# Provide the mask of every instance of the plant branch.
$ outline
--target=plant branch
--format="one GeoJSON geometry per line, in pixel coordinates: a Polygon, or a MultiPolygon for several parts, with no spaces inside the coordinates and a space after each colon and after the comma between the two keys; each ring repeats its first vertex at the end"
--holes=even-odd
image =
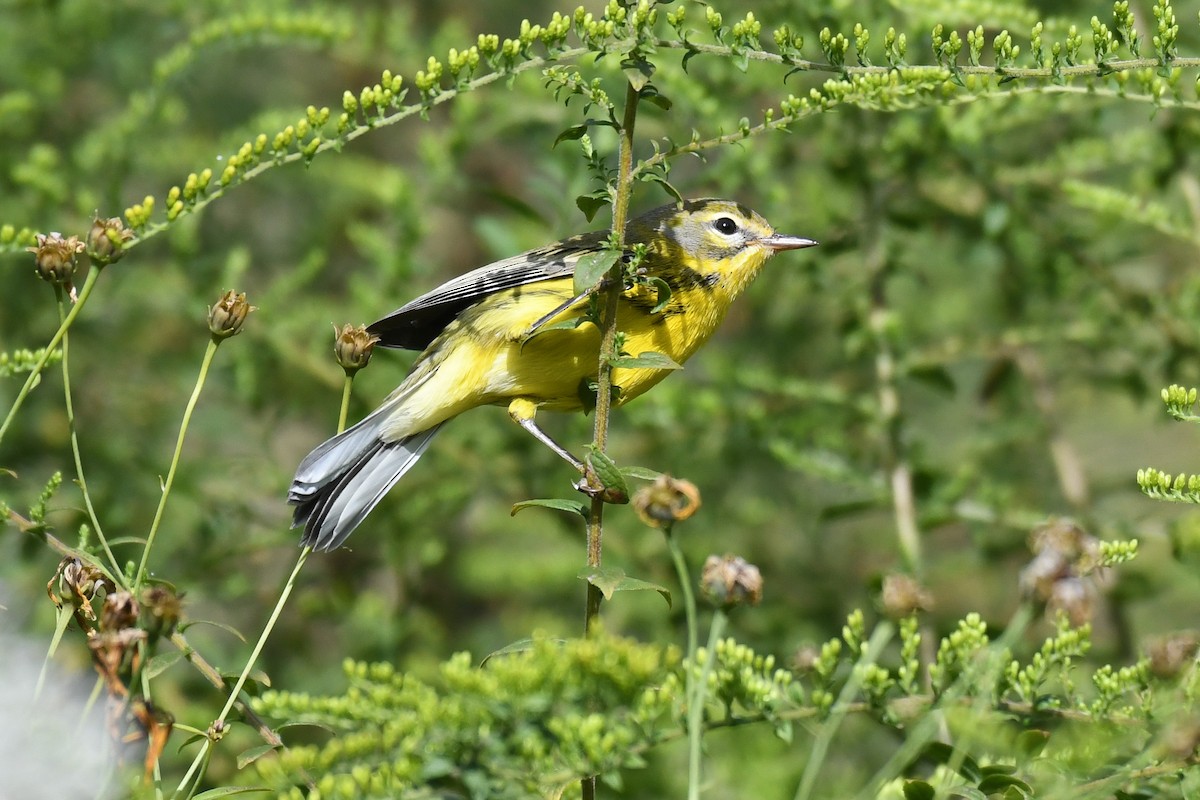
{"type": "Polygon", "coordinates": [[[193,391],[186,406],[168,472],[162,488],[161,496],[133,582],[133,589],[135,596],[145,576],[150,552],[155,541],[173,484],[190,421],[195,408],[220,341],[215,337],[210,339],[206,349],[193,391]]]}
{"type": "MultiPolygon", "coordinates": [[[[87,513],[94,532],[112,568],[112,578],[117,585],[123,585],[124,578],[121,568],[112,551],[96,514],[84,475],[76,421],[74,413],[69,370],[69,333],[64,329],[61,345],[62,353],[61,365],[63,378],[64,396],[73,458],[75,463],[77,481],[81,491],[87,513]]],[[[61,326],[65,323],[67,315],[62,287],[56,286],[61,326]]]]}

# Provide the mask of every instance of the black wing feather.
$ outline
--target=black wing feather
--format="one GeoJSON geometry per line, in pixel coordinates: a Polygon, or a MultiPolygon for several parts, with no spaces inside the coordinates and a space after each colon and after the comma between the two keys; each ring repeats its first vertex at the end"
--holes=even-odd
{"type": "Polygon", "coordinates": [[[606,232],[595,232],[578,236],[487,265],[454,278],[415,299],[368,326],[368,332],[379,337],[378,346],[422,351],[463,311],[497,292],[537,282],[570,276],[579,257],[596,249],[606,237],[606,232]]]}

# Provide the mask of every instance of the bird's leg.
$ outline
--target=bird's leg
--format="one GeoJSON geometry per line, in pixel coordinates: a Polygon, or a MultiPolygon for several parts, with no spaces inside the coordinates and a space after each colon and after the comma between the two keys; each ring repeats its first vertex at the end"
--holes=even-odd
{"type": "Polygon", "coordinates": [[[582,474],[586,472],[585,464],[556,442],[534,422],[538,404],[526,398],[518,398],[511,401],[508,410],[509,415],[514,421],[560,457],[569,463],[582,474]]]}

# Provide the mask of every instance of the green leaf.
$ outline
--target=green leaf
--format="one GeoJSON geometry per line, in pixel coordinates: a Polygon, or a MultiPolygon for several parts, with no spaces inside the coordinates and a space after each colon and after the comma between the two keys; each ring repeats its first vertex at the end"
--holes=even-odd
{"type": "Polygon", "coordinates": [[[672,295],[672,291],[669,285],[661,278],[656,276],[649,279],[649,283],[655,288],[657,293],[656,302],[651,310],[650,314],[659,314],[666,308],[670,301],[672,295]]]}
{"type": "Polygon", "coordinates": [[[184,657],[183,651],[177,650],[163,653],[154,656],[148,660],[144,668],[143,673],[147,679],[151,679],[155,678],[184,657]]]}
{"type": "Polygon", "coordinates": [[[216,798],[227,797],[239,794],[256,793],[261,793],[274,791],[265,787],[256,787],[243,786],[239,787],[225,787],[208,790],[193,796],[193,800],[213,800],[216,798]]]}
{"type": "Polygon", "coordinates": [[[646,467],[636,466],[620,467],[621,474],[628,479],[651,481],[655,480],[663,474],[660,472],[646,467]]]}
{"type": "MultiPolygon", "coordinates": [[[[271,684],[270,678],[264,671],[255,669],[249,673],[243,686],[243,691],[247,690],[250,684],[254,684],[269,688],[271,684]]],[[[240,677],[240,672],[222,670],[218,672],[231,686],[237,682],[240,677]]]]}
{"type": "Polygon", "coordinates": [[[178,630],[182,633],[192,626],[198,624],[203,624],[215,627],[230,633],[244,643],[248,640],[235,628],[226,624],[210,620],[196,619],[183,623],[178,626],[178,630]]]}
{"type": "Polygon", "coordinates": [[[670,183],[662,174],[655,172],[649,172],[640,176],[640,180],[651,182],[658,184],[676,203],[681,204],[685,202],[683,197],[679,190],[670,183]]]}
{"type": "Polygon", "coordinates": [[[543,498],[523,501],[514,504],[510,512],[510,516],[514,516],[521,511],[533,507],[539,507],[568,512],[577,514],[586,519],[588,514],[589,505],[580,500],[555,498],[543,498]]]}
{"type": "Polygon", "coordinates": [[[940,364],[910,364],[906,372],[909,377],[952,395],[956,390],[956,385],[948,370],[940,364]]]}
{"type": "MultiPolygon", "coordinates": [[[[481,662],[481,667],[487,663],[492,658],[506,655],[517,654],[529,651],[533,649],[536,643],[541,640],[529,637],[525,637],[509,644],[487,655],[481,662]]],[[[554,638],[546,641],[551,641],[559,645],[563,645],[567,644],[569,640],[562,638],[554,638]]]]}
{"type": "Polygon", "coordinates": [[[599,480],[606,493],[614,497],[607,502],[628,502],[629,492],[628,485],[623,475],[613,460],[605,453],[597,449],[592,445],[584,459],[592,471],[599,480]]]}
{"type": "Polygon", "coordinates": [[[591,290],[598,284],[617,261],[620,256],[620,251],[611,249],[605,249],[600,251],[587,254],[579,258],[575,265],[574,272],[574,295],[582,294],[591,290]]]}
{"type": "Polygon", "coordinates": [[[1032,794],[1032,788],[1024,781],[1012,775],[1002,774],[992,774],[982,779],[978,784],[978,789],[986,795],[998,793],[1012,787],[1017,789],[1026,795],[1032,794]]]}
{"type": "Polygon", "coordinates": [[[597,587],[602,593],[606,600],[611,600],[614,593],[621,591],[638,591],[651,590],[659,592],[671,608],[672,600],[670,592],[663,586],[628,576],[621,568],[596,568],[586,567],[578,573],[578,577],[597,587]]]}
{"type": "Polygon", "coordinates": [[[1011,775],[1015,773],[1018,768],[1014,765],[999,763],[981,766],[980,771],[982,776],[985,778],[991,775],[1011,775]]]}
{"type": "Polygon", "coordinates": [[[672,370],[677,369],[682,369],[682,366],[663,353],[652,351],[646,351],[635,357],[625,356],[610,359],[609,364],[616,368],[643,368],[672,370]]]}
{"type": "Polygon", "coordinates": [[[269,744],[263,744],[248,749],[240,753],[237,757],[237,765],[238,769],[242,769],[251,764],[260,758],[276,749],[279,745],[269,744]]]}
{"type": "Polygon", "coordinates": [[[182,752],[184,748],[193,743],[206,739],[208,737],[203,733],[197,733],[199,734],[194,734],[180,743],[177,752],[182,752]]]}
{"type": "Polygon", "coordinates": [[[962,798],[962,800],[987,800],[986,796],[976,788],[967,786],[953,788],[948,796],[952,798],[962,798]]]}
{"type": "Polygon", "coordinates": [[[627,57],[621,64],[622,69],[632,87],[640,93],[645,87],[655,71],[654,65],[643,57],[638,56],[634,57],[627,57]]]}
{"type": "Polygon", "coordinates": [[[1035,758],[1041,754],[1048,742],[1050,736],[1049,731],[1034,729],[1024,731],[1016,737],[1016,745],[1019,761],[1025,761],[1035,758]]]}
{"type": "Polygon", "coordinates": [[[578,140],[587,132],[588,128],[587,124],[582,124],[569,127],[564,130],[557,136],[552,145],[552,148],[557,146],[561,141],[578,140]]]}
{"type": "Polygon", "coordinates": [[[950,766],[960,757],[962,762],[958,765],[957,772],[969,781],[978,782],[982,777],[982,772],[977,762],[970,756],[963,753],[956,753],[955,748],[945,743],[939,742],[931,742],[925,746],[917,759],[926,760],[938,764],[950,766]]]}
{"type": "Polygon", "coordinates": [[[335,728],[327,724],[319,722],[299,720],[300,721],[290,721],[279,724],[274,728],[278,732],[289,728],[306,727],[315,728],[336,735],[337,732],[335,728]]]}
{"type": "Polygon", "coordinates": [[[639,90],[639,98],[644,101],[652,104],[664,111],[669,111],[673,105],[672,101],[664,95],[661,94],[657,88],[652,85],[648,85],[639,90]]]}
{"type": "Polygon", "coordinates": [[[905,800],[933,800],[936,793],[932,786],[928,782],[917,780],[906,780],[903,786],[903,793],[905,800]]]}
{"type": "Polygon", "coordinates": [[[598,211],[610,202],[606,193],[600,195],[581,195],[576,198],[576,207],[584,214],[587,221],[591,223],[598,211]]]}

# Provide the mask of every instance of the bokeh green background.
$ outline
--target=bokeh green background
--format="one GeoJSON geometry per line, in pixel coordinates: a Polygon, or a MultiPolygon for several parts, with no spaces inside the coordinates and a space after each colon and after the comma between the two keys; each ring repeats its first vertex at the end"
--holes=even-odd
{"type": "MultiPolygon", "coordinates": [[[[932,630],[943,632],[970,609],[1001,627],[1016,608],[1031,523],[1066,514],[1100,538],[1139,538],[1143,553],[1094,611],[1098,659],[1130,662],[1151,635],[1197,626],[1196,525],[1189,513],[1143,498],[1133,480],[1138,466],[1196,470],[1196,431],[1168,420],[1157,397],[1162,385],[1200,380],[1198,112],[1083,94],[1038,94],[887,113],[844,107],[773,134],[675,161],[670,178],[685,196],[727,196],[754,206],[784,232],[820,239],[821,248],[776,258],[729,316],[719,335],[685,370],[615,416],[613,456],[693,480],[705,506],[680,532],[694,565],[710,553],[736,552],[762,567],[767,589],[762,607],[736,617],[736,636],[781,658],[836,633],[851,608],[876,609],[880,577],[903,568],[889,492],[891,463],[898,455],[913,468],[932,630]],[[892,430],[879,417],[879,346],[871,315],[884,315],[888,348],[897,361],[900,419],[892,430]]],[[[555,99],[533,71],[359,139],[340,153],[268,171],[108,268],[72,337],[72,373],[85,470],[108,535],[140,538],[149,528],[184,405],[208,338],[204,310],[227,288],[246,292],[257,307],[242,335],[222,346],[196,414],[151,567],[186,593],[186,613],[257,635],[298,553],[283,498],[296,463],[334,429],[342,375],[332,359],[332,324],[370,322],[446,277],[608,221],[587,222],[572,200],[593,187],[575,142],[552,143],[582,112],[555,99]]],[[[287,31],[217,36],[171,60],[173,50],[217,22],[246,17],[235,2],[10,3],[0,12],[0,223],[84,234],[94,211],[112,217],[150,192],[156,196],[256,135],[296,121],[307,104],[339,108],[342,92],[373,84],[385,67],[410,78],[428,56],[571,9],[551,3],[257,3],[254,14],[307,14],[287,31]]],[[[481,656],[538,630],[566,637],[582,630],[584,541],[579,521],[537,510],[509,516],[514,501],[570,495],[570,472],[495,408],[459,418],[338,554],[313,556],[259,664],[278,688],[337,690],[344,658],[389,660],[419,672],[463,648],[481,656]]],[[[655,83],[675,104],[669,112],[645,105],[638,122],[639,156],[656,140],[712,136],[825,79],[755,64],[744,74],[725,61],[660,51],[655,83]]],[[[1012,29],[1019,40],[1040,16],[1054,33],[1112,11],[1105,3],[1078,0],[1041,6],[863,2],[727,4],[728,21],[752,9],[768,31],[785,21],[814,47],[820,27],[907,30],[912,62],[928,63],[927,33],[934,21],[1012,29]]],[[[0,450],[0,499],[27,509],[49,474],[71,468],[60,375],[49,371],[0,450]]],[[[0,628],[48,642],[54,614],[43,591],[58,557],[11,526],[0,535],[0,628]]],[[[52,290],[37,279],[29,254],[0,252],[0,350],[43,346],[58,323],[52,290]]],[[[617,507],[606,516],[605,563],[671,587],[675,579],[660,536],[617,507]]],[[[622,594],[603,612],[608,628],[651,641],[681,641],[681,612],[651,592],[622,594]]],[[[161,705],[203,729],[220,700],[182,664],[158,679],[161,705]]],[[[800,754],[763,737],[715,736],[713,752],[757,751],[760,785],[793,779],[800,754]]],[[[412,355],[381,351],[356,383],[352,419],[367,412],[400,380],[412,355]]],[[[882,733],[831,761],[830,797],[893,746],[882,733]]],[[[195,627],[189,637],[218,666],[238,668],[248,648],[218,628],[195,627]]],[[[83,518],[78,491],[68,486],[55,499],[52,521],[69,541],[83,518]]],[[[589,418],[546,419],[557,439],[577,448],[590,438],[589,418]]],[[[1195,3],[1178,3],[1182,52],[1200,50],[1195,3]]],[[[654,769],[628,776],[631,795],[650,796],[675,784],[654,769]]],[[[738,760],[716,757],[723,796],[741,796],[738,760]]],[[[621,97],[620,74],[612,59],[583,67],[621,97]]],[[[86,647],[68,638],[59,660],[87,670],[86,647]]],[[[635,210],[668,201],[653,185],[637,187],[635,210]]],[[[0,381],[0,407],[7,409],[20,383],[0,381]]]]}

